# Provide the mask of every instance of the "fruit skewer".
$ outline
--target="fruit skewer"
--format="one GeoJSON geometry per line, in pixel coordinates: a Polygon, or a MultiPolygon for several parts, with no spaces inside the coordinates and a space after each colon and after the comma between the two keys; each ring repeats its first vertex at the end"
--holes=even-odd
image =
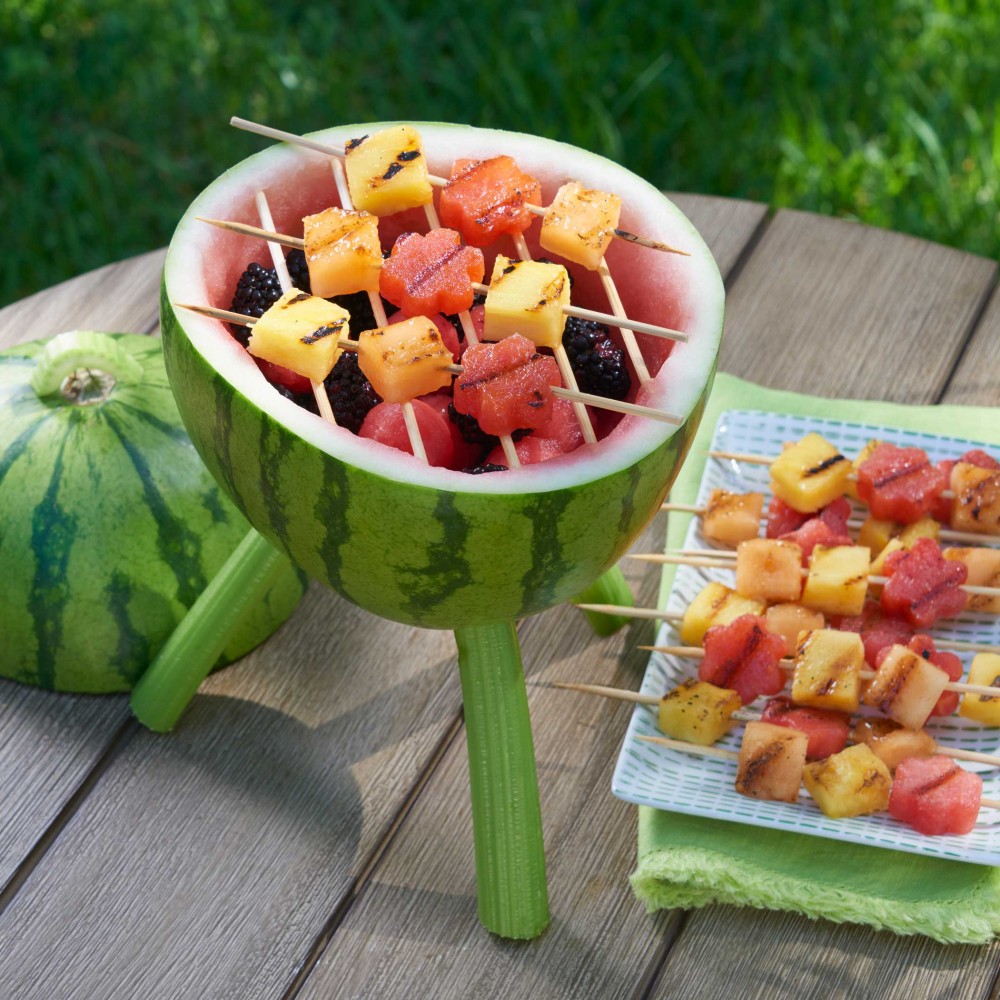
{"type": "MultiPolygon", "coordinates": [[[[629,414],[670,424],[677,424],[680,420],[669,412],[638,404],[613,399],[579,391],[575,392],[560,386],[552,386],[552,393],[558,397],[623,414],[629,414]]],[[[256,317],[214,307],[180,303],[174,303],[174,307],[183,309],[226,322],[252,327],[257,321],[256,317]]],[[[358,342],[347,337],[341,337],[338,343],[345,350],[357,350],[358,342]]],[[[462,365],[449,365],[448,370],[454,374],[462,374],[462,365]]]]}
{"type": "MultiPolygon", "coordinates": [[[[266,137],[290,143],[341,159],[345,157],[346,152],[344,148],[316,141],[300,135],[257,123],[234,116],[230,120],[230,125],[238,129],[266,137]]],[[[615,227],[614,238],[660,251],[685,256],[691,256],[688,252],[651,238],[635,234],[615,227]]],[[[428,178],[432,186],[443,187],[448,184],[448,179],[430,174],[428,178]]],[[[528,205],[528,210],[538,216],[544,215],[546,209],[541,206],[528,205]]]]}
{"type": "MultiPolygon", "coordinates": [[[[618,689],[607,686],[569,682],[554,682],[552,686],[556,688],[621,701],[653,707],[658,707],[662,701],[661,697],[623,689],[618,689]]],[[[994,767],[1000,767],[1000,756],[974,751],[943,746],[934,741],[936,754],[970,762],[979,763],[994,767]]],[[[737,711],[731,717],[739,721],[757,721],[761,716],[737,711]]]]}

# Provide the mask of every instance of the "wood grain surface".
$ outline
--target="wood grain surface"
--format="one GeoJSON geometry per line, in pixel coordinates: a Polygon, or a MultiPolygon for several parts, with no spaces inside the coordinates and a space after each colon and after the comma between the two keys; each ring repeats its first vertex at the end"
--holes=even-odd
{"type": "MultiPolygon", "coordinates": [[[[630,709],[551,688],[556,679],[638,686],[651,625],[638,622],[611,639],[597,639],[574,609],[558,608],[524,622],[521,631],[538,758],[554,924],[538,941],[518,944],[492,938],[477,923],[465,747],[452,636],[381,622],[314,585],[291,622],[242,662],[210,678],[173,736],[156,737],[129,721],[125,699],[60,697],[0,682],[0,888],[0,996],[16,998],[106,998],[561,997],[987,997],[993,989],[999,947],[953,947],[788,915],[725,907],[647,915],[626,882],[635,862],[635,810],[610,796],[610,778],[630,709]]],[[[995,404],[1000,387],[1000,317],[994,263],[918,240],[849,223],[724,199],[676,195],[715,253],[730,290],[722,368],[766,384],[826,395],[995,404]]],[[[162,251],[94,272],[0,311],[0,345],[77,327],[154,331],[162,251]]],[[[626,565],[639,602],[654,602],[659,578],[654,566],[626,565]]],[[[636,546],[660,546],[666,517],[659,515],[636,546]]]]}

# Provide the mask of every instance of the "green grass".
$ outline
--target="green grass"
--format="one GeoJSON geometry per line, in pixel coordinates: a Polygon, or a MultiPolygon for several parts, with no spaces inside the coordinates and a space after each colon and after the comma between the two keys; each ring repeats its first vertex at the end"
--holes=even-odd
{"type": "Polygon", "coordinates": [[[1000,9],[990,2],[832,0],[824,5],[787,0],[718,0],[712,4],[623,0],[619,5],[553,0],[540,13],[492,0],[434,5],[410,2],[258,4],[249,0],[121,3],[114,0],[0,0],[0,180],[0,223],[9,243],[0,277],[0,305],[100,264],[165,244],[184,206],[218,172],[262,145],[225,125],[233,113],[300,132],[335,123],[383,119],[450,120],[536,132],[576,143],[617,159],[662,187],[741,197],[858,219],[926,237],[992,257],[1000,256],[998,213],[1000,58],[1000,9]]]}

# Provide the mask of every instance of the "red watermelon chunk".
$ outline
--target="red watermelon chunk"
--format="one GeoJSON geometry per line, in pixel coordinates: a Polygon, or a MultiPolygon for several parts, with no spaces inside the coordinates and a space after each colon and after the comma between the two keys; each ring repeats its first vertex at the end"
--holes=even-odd
{"type": "Polygon", "coordinates": [[[839,497],[812,516],[796,511],[777,497],[773,497],[768,508],[767,537],[794,542],[803,550],[803,566],[808,566],[808,561],[816,544],[830,547],[854,544],[846,525],[851,513],[851,503],[844,497],[839,497]]]}
{"type": "Polygon", "coordinates": [[[913,523],[930,512],[936,501],[948,485],[947,477],[940,468],[932,464],[924,450],[915,447],[901,448],[890,443],[882,442],[875,447],[870,457],[859,465],[857,476],[857,489],[859,497],[868,504],[873,517],[905,524],[913,523]]]}
{"type": "Polygon", "coordinates": [[[839,752],[846,747],[850,729],[850,717],[841,712],[805,706],[797,706],[787,696],[779,696],[767,700],[760,720],[805,732],[808,738],[807,760],[819,760],[839,752]]]}
{"type": "Polygon", "coordinates": [[[267,380],[274,385],[282,386],[297,394],[311,394],[313,389],[309,378],[282,366],[267,361],[261,358],[254,357],[254,361],[267,380]]]}
{"type": "Polygon", "coordinates": [[[474,247],[487,247],[503,234],[519,234],[529,226],[533,217],[526,204],[541,205],[541,185],[536,179],[521,171],[510,156],[500,156],[485,160],[461,159],[455,161],[448,184],[440,194],[439,213],[442,224],[459,232],[467,243],[474,247]]]}
{"type": "Polygon", "coordinates": [[[888,808],[891,815],[926,835],[967,834],[974,828],[980,807],[982,778],[961,768],[952,759],[942,756],[934,756],[927,758],[910,758],[901,762],[896,768],[888,808]]]}
{"type": "Polygon", "coordinates": [[[966,595],[960,588],[967,578],[968,570],[964,563],[944,558],[936,542],[928,538],[920,538],[910,549],[890,553],[885,562],[885,573],[888,578],[881,595],[882,610],[888,615],[903,618],[918,629],[930,628],[938,618],[958,615],[965,607],[966,595]]]}
{"type": "Polygon", "coordinates": [[[785,654],[785,642],[784,637],[768,632],[763,616],[743,615],[727,625],[719,625],[708,628],[703,641],[704,655],[698,670],[699,679],[723,688],[736,690],[743,704],[751,702],[760,695],[775,695],[785,687],[785,673],[778,664],[785,654]]]}
{"type": "Polygon", "coordinates": [[[810,519],[810,515],[799,512],[776,496],[772,496],[768,506],[766,537],[770,539],[779,539],[780,537],[796,530],[810,519]]]}
{"type": "Polygon", "coordinates": [[[479,465],[484,449],[484,445],[470,442],[463,437],[459,428],[449,417],[448,408],[452,401],[451,393],[441,391],[418,398],[430,406],[446,420],[451,436],[453,451],[452,457],[448,464],[449,468],[458,471],[479,465]]]}
{"type": "MultiPolygon", "coordinates": [[[[539,437],[533,434],[525,437],[515,443],[514,447],[521,465],[530,465],[540,463],[559,456],[564,453],[557,440],[539,437]]],[[[487,457],[483,464],[507,465],[507,459],[501,446],[497,446],[487,457]]]]}
{"type": "Polygon", "coordinates": [[[561,385],[558,367],[553,356],[538,353],[534,344],[526,338],[516,334],[495,343],[484,343],[468,347],[463,355],[463,372],[454,382],[454,404],[458,413],[472,414],[486,433],[501,436],[519,429],[538,429],[548,424],[553,412],[552,385],[561,385]]]}
{"type": "Polygon", "coordinates": [[[866,600],[861,615],[837,618],[832,619],[833,626],[841,630],[859,633],[864,646],[866,663],[874,669],[880,660],[880,653],[894,644],[906,645],[914,635],[912,629],[905,621],[883,615],[880,604],[873,600],[866,600]]]}
{"type": "Polygon", "coordinates": [[[435,313],[456,313],[469,309],[473,304],[474,297],[473,282],[482,282],[485,271],[482,250],[469,246],[463,246],[458,232],[441,227],[423,235],[415,233],[405,233],[398,237],[387,260],[383,264],[379,281],[381,294],[409,316],[428,315],[435,313]]]}
{"type": "MultiPolygon", "coordinates": [[[[453,455],[452,438],[448,420],[429,405],[418,398],[412,401],[418,427],[427,454],[428,462],[431,466],[446,467],[451,463],[453,455]]],[[[403,415],[401,404],[382,402],[371,409],[366,416],[359,431],[359,436],[371,439],[409,453],[413,454],[403,415]]]]}

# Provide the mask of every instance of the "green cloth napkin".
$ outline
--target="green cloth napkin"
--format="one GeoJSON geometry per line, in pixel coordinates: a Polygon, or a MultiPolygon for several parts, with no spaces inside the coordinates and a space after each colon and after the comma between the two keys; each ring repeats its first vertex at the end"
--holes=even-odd
{"type": "MultiPolygon", "coordinates": [[[[923,856],[639,807],[638,866],[631,878],[634,891],[649,909],[697,907],[716,902],[792,911],[840,922],[857,922],[903,934],[922,934],[946,943],[986,943],[1000,931],[1000,869],[923,856]]],[[[953,435],[1000,443],[1000,409],[952,406],[918,407],[868,401],[830,400],[764,388],[721,373],[716,380],[695,444],[678,477],[672,495],[677,502],[694,502],[718,416],[729,409],[752,409],[856,421],[953,435]]],[[[667,531],[667,547],[681,547],[691,515],[672,514],[667,531]]],[[[663,607],[672,582],[674,567],[665,568],[659,607],[663,607]]]]}

